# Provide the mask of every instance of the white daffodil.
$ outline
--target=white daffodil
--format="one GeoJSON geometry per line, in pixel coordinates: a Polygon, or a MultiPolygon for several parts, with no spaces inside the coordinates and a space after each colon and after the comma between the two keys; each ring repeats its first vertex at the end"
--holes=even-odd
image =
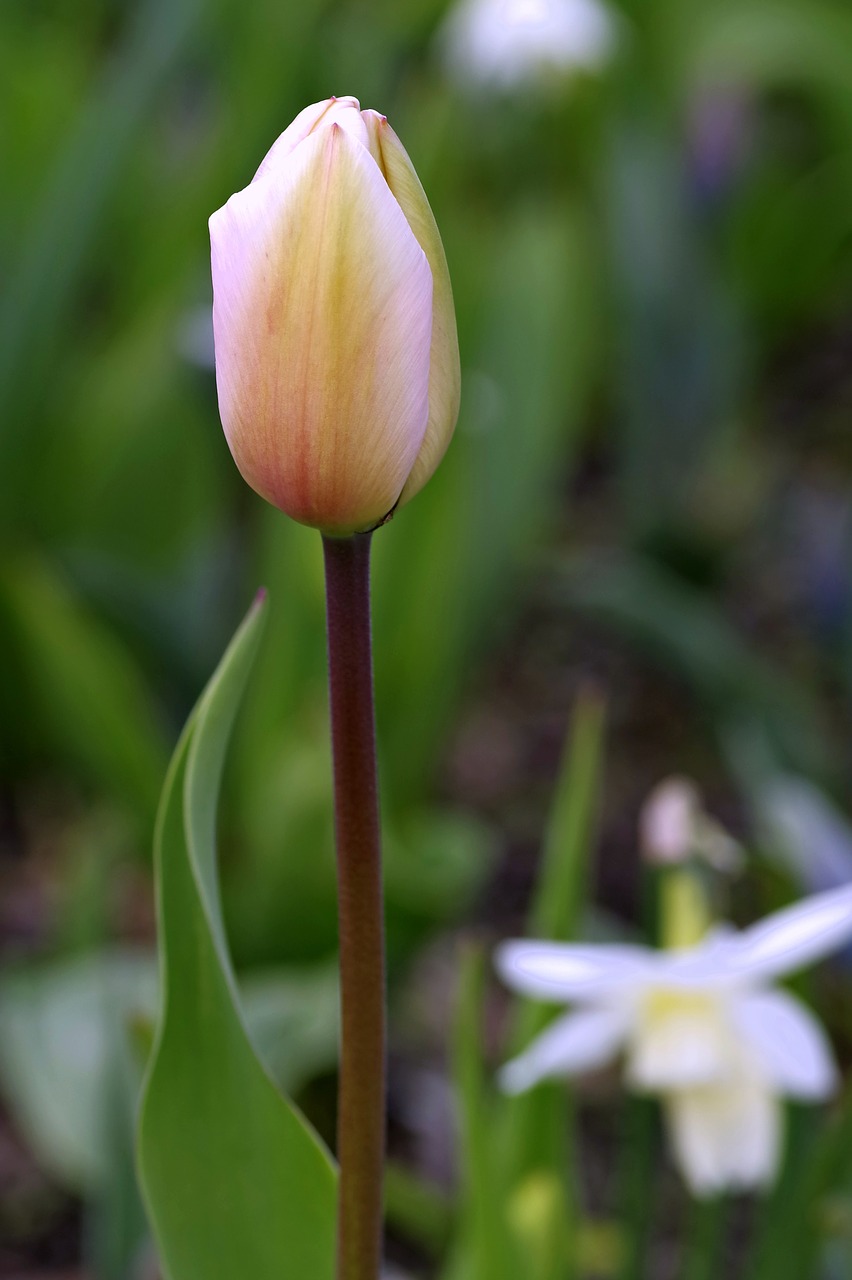
{"type": "Polygon", "coordinates": [[[717,929],[695,947],[677,951],[658,951],[635,945],[565,945],[543,942],[510,941],[498,948],[497,967],[507,985],[528,996],[579,1007],[558,1019],[519,1056],[502,1068],[500,1083],[508,1093],[522,1092],[545,1078],[578,1074],[601,1066],[623,1052],[628,1086],[663,1097],[677,1162],[695,1195],[710,1195],[726,1188],[764,1186],[772,1181],[779,1164],[783,1097],[814,1101],[828,1097],[835,1088],[837,1072],[825,1031],[806,1006],[787,992],[772,987],[771,982],[827,955],[852,937],[852,885],[811,897],[745,930],[717,929]]]}

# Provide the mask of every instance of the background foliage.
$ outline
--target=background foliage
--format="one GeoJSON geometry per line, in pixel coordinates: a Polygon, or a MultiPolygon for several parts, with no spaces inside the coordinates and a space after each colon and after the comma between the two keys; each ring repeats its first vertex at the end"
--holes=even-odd
{"type": "MultiPolygon", "coordinates": [[[[225,916],[258,1037],[291,1027],[281,1069],[293,1089],[330,1072],[334,1054],[334,907],[320,541],[263,506],[237,477],[218,426],[210,344],[207,215],[248,179],[268,145],[304,103],[344,91],[387,113],[418,166],[444,237],[457,299],[465,390],[457,438],[435,481],[376,541],[375,628],[392,978],[406,983],[427,940],[464,920],[518,929],[568,712],[581,681],[593,676],[608,694],[611,718],[597,895],[628,926],[638,918],[633,826],[640,795],[666,771],[694,772],[753,847],[754,859],[733,908],[754,913],[792,891],[849,878],[852,464],[848,428],[852,386],[852,16],[842,0],[621,0],[619,51],[608,66],[507,98],[450,79],[437,50],[443,3],[196,0],[6,0],[0,8],[0,729],[0,947],[0,1073],[13,1124],[57,1182],[87,1198],[86,1250],[100,1276],[126,1276],[141,1235],[127,1140],[141,1050],[127,1051],[127,1019],[142,1044],[151,1014],[150,842],[156,802],[176,734],[259,583],[271,588],[268,627],[236,738],[221,816],[225,916]],[[90,1094],[94,1068],[110,1086],[90,1094]],[[79,1066],[50,1077],[56,1058],[79,1066]]],[[[32,1259],[31,1240],[68,1232],[79,1249],[77,1216],[40,1189],[30,1204],[15,1173],[0,1218],[0,1254],[12,1272],[32,1259]]],[[[440,1235],[441,1207],[414,1197],[419,1235],[440,1235]]],[[[833,1173],[842,1230],[852,1170],[833,1173]]],[[[827,1007],[838,1028],[849,997],[833,991],[827,1007]]]]}

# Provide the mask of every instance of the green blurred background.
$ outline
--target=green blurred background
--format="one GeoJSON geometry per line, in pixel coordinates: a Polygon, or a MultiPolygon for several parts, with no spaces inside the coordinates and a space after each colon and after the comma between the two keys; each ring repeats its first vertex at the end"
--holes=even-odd
{"type": "Polygon", "coordinates": [[[248,180],[273,139],[305,103],[347,92],[388,115],[416,163],[443,235],[457,300],[464,387],[458,434],[435,480],[375,541],[375,638],[392,977],[401,982],[428,941],[467,920],[499,933],[519,927],[564,732],[578,689],[593,680],[609,701],[609,751],[598,889],[606,905],[628,922],[636,915],[635,815],[644,792],[666,772],[692,772],[758,854],[745,900],[767,906],[790,882],[812,888],[850,877],[849,829],[852,479],[852,10],[841,0],[626,0],[610,7],[614,44],[607,59],[501,90],[446,66],[445,4],[434,1],[6,0],[0,8],[0,912],[0,1075],[8,1110],[0,1140],[0,1275],[72,1274],[83,1250],[99,1279],[126,1277],[139,1216],[128,1174],[126,1118],[133,1088],[109,1029],[152,1002],[150,829],[169,754],[184,719],[259,583],[271,588],[270,625],[234,750],[222,816],[223,873],[232,944],[273,1055],[293,1019],[278,1071],[294,1088],[333,1072],[335,923],[320,539],[269,509],[238,479],[218,423],[211,351],[208,215],[248,180]],[[99,1206],[84,1222],[69,1188],[99,1206]],[[101,1069],[116,1086],[92,1097],[101,1069]]]}

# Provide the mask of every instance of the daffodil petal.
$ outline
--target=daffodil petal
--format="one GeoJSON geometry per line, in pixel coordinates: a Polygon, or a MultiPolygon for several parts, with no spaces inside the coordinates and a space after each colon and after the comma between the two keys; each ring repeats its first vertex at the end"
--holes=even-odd
{"type": "Polygon", "coordinates": [[[733,946],[727,949],[724,960],[726,972],[733,977],[746,977],[750,979],[767,979],[791,973],[826,956],[852,938],[852,884],[810,897],[771,916],[741,933],[733,946]]]}
{"type": "Polygon", "coordinates": [[[420,450],[428,418],[429,355],[432,329],[432,275],[427,259],[370,152],[346,129],[334,124],[311,135],[219,210],[210,220],[213,259],[216,372],[223,426],[238,467],[252,488],[294,518],[332,534],[347,534],[376,525],[395,505],[420,450]]]}
{"type": "Polygon", "coordinates": [[[610,992],[623,992],[646,976],[653,963],[653,956],[645,948],[626,945],[573,945],[519,940],[506,942],[498,947],[495,954],[496,969],[507,986],[524,994],[553,1002],[583,1002],[596,1000],[610,992]]]}
{"type": "Polygon", "coordinates": [[[837,1073],[830,1044],[822,1026],[805,1005],[787,992],[768,991],[744,995],[735,1000],[734,1013],[740,1035],[759,1060],[762,1070],[771,1084],[781,1093],[800,1099],[817,1100],[830,1096],[836,1087],[837,1073]]]}
{"type": "Polygon", "coordinates": [[[770,1184],[778,1170],[781,1142],[782,1116],[779,1099],[759,1080],[745,1074],[730,1084],[672,1093],[666,1096],[666,1113],[675,1159],[690,1189],[698,1197],[712,1196],[726,1190],[756,1188],[770,1184]]]}
{"type": "Polygon", "coordinates": [[[526,1050],[503,1067],[498,1076],[499,1085],[505,1092],[513,1094],[523,1092],[547,1077],[575,1075],[597,1068],[612,1059],[622,1044],[628,1028],[628,1021],[623,1011],[616,1008],[602,1008],[571,1013],[558,1019],[536,1038],[526,1050]]]}

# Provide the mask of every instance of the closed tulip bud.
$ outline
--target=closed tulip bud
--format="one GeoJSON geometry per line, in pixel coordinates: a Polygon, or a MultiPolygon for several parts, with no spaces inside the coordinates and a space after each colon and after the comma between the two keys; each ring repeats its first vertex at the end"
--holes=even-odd
{"type": "Polygon", "coordinates": [[[447,265],[435,220],[410,159],[384,117],[361,109],[354,98],[331,99],[304,109],[272,146],[251,183],[210,218],[216,371],[220,411],[229,447],[244,478],[260,495],[298,521],[339,537],[373,528],[424,485],[442,458],[457,420],[460,381],[456,327],[447,265]]]}

